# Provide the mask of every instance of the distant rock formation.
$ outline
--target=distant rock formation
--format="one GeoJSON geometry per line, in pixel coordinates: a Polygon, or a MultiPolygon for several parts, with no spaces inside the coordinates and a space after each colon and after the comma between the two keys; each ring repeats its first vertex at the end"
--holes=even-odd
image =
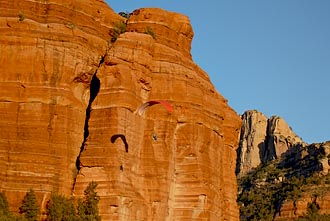
{"type": "Polygon", "coordinates": [[[252,217],[256,217],[261,220],[296,220],[297,218],[306,216],[309,206],[314,205],[317,210],[313,212],[324,218],[316,220],[328,220],[330,212],[330,195],[329,191],[330,183],[329,173],[330,167],[330,141],[322,143],[306,144],[301,138],[297,136],[283,119],[274,115],[268,119],[264,114],[255,110],[247,111],[241,116],[242,120],[239,147],[237,150],[237,163],[236,172],[239,182],[239,189],[238,200],[240,207],[242,221],[252,217]],[[257,213],[258,209],[263,212],[257,213]]]}
{"type": "Polygon", "coordinates": [[[268,119],[264,114],[255,110],[246,111],[241,117],[242,119],[242,123],[239,146],[237,150],[237,157],[236,174],[239,176],[246,173],[257,166],[270,160],[279,158],[290,148],[297,145],[306,145],[299,136],[296,135],[285,121],[281,117],[273,116],[268,119]]]}
{"type": "Polygon", "coordinates": [[[188,17],[159,9],[140,9],[133,12],[128,20],[118,15],[101,0],[58,0],[40,1],[18,0],[0,0],[0,191],[5,190],[12,209],[18,207],[26,191],[33,188],[43,209],[52,191],[79,198],[90,181],[95,181],[99,184],[96,190],[100,196],[99,210],[103,220],[227,220],[236,221],[240,218],[236,201],[237,187],[235,174],[236,156],[241,119],[214,87],[206,73],[193,62],[190,53],[193,32],[188,17]],[[144,113],[137,113],[137,109],[147,101],[163,100],[171,104],[171,112],[160,106],[149,107],[144,113]],[[120,32],[112,33],[121,27],[120,32]]]}
{"type": "MultiPolygon", "coordinates": [[[[302,148],[295,148],[289,153],[285,163],[288,164],[295,165],[296,169],[294,174],[298,174],[301,176],[308,177],[315,172],[314,177],[324,177],[329,176],[330,168],[330,141],[322,143],[316,143],[308,145],[302,148]],[[306,162],[313,162],[308,164],[306,166],[306,162]]],[[[330,191],[329,193],[330,181],[325,178],[326,182],[316,182],[308,188],[307,188],[299,199],[295,200],[287,200],[282,202],[278,212],[277,212],[274,220],[292,220],[307,213],[308,203],[313,203],[318,205],[319,213],[322,214],[330,214],[330,191]]]]}
{"type": "Polygon", "coordinates": [[[315,206],[313,211],[314,215],[308,214],[314,218],[310,220],[329,220],[330,214],[330,194],[329,190],[330,186],[330,141],[322,143],[316,143],[308,145],[296,145],[291,147],[278,159],[272,160],[254,169],[251,169],[251,173],[243,174],[239,179],[239,190],[238,201],[240,206],[241,216],[241,220],[248,220],[252,217],[262,220],[295,220],[299,217],[305,216],[311,206],[315,206]],[[252,212],[259,210],[263,212],[252,212]],[[315,218],[316,214],[319,218],[315,218]]]}
{"type": "Polygon", "coordinates": [[[256,167],[264,160],[265,144],[267,136],[267,127],[268,121],[267,117],[263,114],[259,112],[255,111],[246,111],[242,116],[242,124],[240,136],[239,146],[237,150],[237,162],[236,173],[240,174],[244,173],[248,171],[252,168],[256,167]]]}

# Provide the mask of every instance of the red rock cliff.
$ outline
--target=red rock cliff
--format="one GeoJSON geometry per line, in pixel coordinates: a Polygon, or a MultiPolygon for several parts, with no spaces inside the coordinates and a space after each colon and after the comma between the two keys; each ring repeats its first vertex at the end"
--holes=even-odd
{"type": "Polygon", "coordinates": [[[126,32],[120,35],[115,42],[111,41],[111,31],[122,18],[115,14],[102,0],[70,1],[53,0],[45,1],[13,0],[0,0],[0,117],[0,190],[5,190],[13,206],[19,203],[26,191],[33,187],[43,207],[50,193],[56,191],[70,195],[81,196],[86,185],[93,180],[99,183],[97,191],[101,197],[100,212],[104,220],[238,220],[238,209],[236,203],[236,188],[235,165],[240,119],[213,87],[206,73],[191,60],[190,49],[193,32],[187,16],[158,9],[137,9],[128,20],[126,32]],[[140,115],[136,112],[140,105],[151,100],[163,100],[170,103],[173,109],[170,113],[160,105],[151,106],[140,115]]]}

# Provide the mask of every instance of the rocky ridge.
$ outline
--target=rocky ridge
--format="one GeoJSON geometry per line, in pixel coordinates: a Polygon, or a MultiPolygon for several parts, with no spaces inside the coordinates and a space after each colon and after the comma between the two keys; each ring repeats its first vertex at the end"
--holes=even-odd
{"type": "Polygon", "coordinates": [[[239,191],[238,200],[240,207],[241,220],[248,220],[252,219],[265,220],[289,220],[304,219],[312,204],[318,209],[317,214],[309,215],[323,220],[328,219],[329,209],[329,190],[330,146],[329,142],[310,144],[303,142],[301,138],[297,136],[282,118],[275,116],[268,118],[260,112],[254,110],[245,112],[242,116],[242,124],[239,147],[237,150],[238,155],[236,171],[238,176],[239,184],[239,191]]]}
{"type": "Polygon", "coordinates": [[[238,220],[238,208],[236,202],[237,186],[235,176],[236,150],[241,121],[235,112],[227,105],[227,101],[216,91],[206,73],[191,60],[190,50],[193,33],[189,20],[186,16],[158,9],[141,9],[134,11],[128,20],[118,15],[101,0],[71,1],[52,0],[46,1],[14,0],[0,0],[0,113],[0,190],[6,191],[12,210],[16,209],[28,189],[33,188],[43,209],[51,193],[56,192],[79,198],[90,181],[99,183],[97,191],[101,198],[99,206],[102,219],[110,220],[238,220]],[[140,105],[151,100],[163,100],[170,103],[174,109],[171,113],[160,107],[151,107],[140,116],[136,111],[140,105]],[[119,24],[126,24],[126,30],[114,39],[113,32],[119,24]],[[113,141],[114,136],[122,138],[113,141]]]}
{"type": "Polygon", "coordinates": [[[293,148],[288,154],[282,164],[284,167],[293,169],[290,176],[300,177],[301,183],[299,186],[301,193],[296,197],[284,200],[275,215],[274,220],[292,220],[302,216],[306,215],[309,205],[313,204],[317,206],[319,214],[330,214],[330,194],[329,190],[330,186],[330,176],[329,172],[330,164],[330,142],[317,143],[308,145],[302,148],[293,148]],[[306,182],[305,180],[311,180],[310,182],[306,182]]]}
{"type": "Polygon", "coordinates": [[[330,173],[329,175],[330,145],[330,141],[318,144],[312,144],[301,147],[301,146],[292,147],[281,158],[272,160],[253,169],[238,179],[239,187],[238,201],[240,206],[240,210],[241,220],[251,220],[255,219],[260,220],[306,220],[305,216],[313,217],[312,220],[328,220],[330,216],[329,201],[330,173]],[[312,213],[309,209],[314,206],[312,213]]]}
{"type": "Polygon", "coordinates": [[[277,116],[273,116],[268,119],[264,114],[255,110],[246,111],[241,117],[242,119],[242,127],[241,129],[239,146],[237,150],[237,157],[238,155],[236,170],[237,176],[248,173],[251,169],[255,168],[261,164],[271,160],[281,158],[290,148],[298,145],[303,146],[307,144],[298,136],[297,136],[283,118],[277,116]]]}

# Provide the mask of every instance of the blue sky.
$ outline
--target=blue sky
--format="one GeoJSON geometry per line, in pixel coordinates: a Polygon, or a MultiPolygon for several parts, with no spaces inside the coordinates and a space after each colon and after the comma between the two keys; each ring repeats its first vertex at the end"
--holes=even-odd
{"type": "Polygon", "coordinates": [[[306,142],[310,143],[330,140],[330,6],[330,0],[212,0],[206,1],[192,0],[105,0],[116,12],[125,11],[130,12],[137,8],[148,7],[156,7],[185,14],[189,17],[195,33],[192,48],[193,60],[208,73],[212,82],[220,93],[228,100],[230,106],[239,114],[251,109],[257,109],[269,117],[275,115],[283,117],[298,135],[306,142]]]}

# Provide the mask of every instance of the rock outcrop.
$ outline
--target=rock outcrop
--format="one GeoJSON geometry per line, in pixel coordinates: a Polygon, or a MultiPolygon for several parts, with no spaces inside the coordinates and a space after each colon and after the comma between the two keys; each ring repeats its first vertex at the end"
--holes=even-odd
{"type": "Polygon", "coordinates": [[[99,206],[103,220],[238,220],[239,216],[236,201],[237,188],[235,175],[236,151],[241,120],[227,104],[226,100],[216,91],[207,74],[191,60],[190,50],[193,33],[187,16],[158,9],[142,9],[134,11],[128,21],[117,15],[102,0],[70,1],[51,0],[47,1],[11,0],[0,0],[0,113],[0,190],[5,190],[12,208],[16,209],[28,189],[33,188],[43,209],[51,192],[59,192],[79,198],[90,181],[99,183],[97,191],[101,198],[99,206]],[[164,100],[172,104],[172,113],[157,105],[148,108],[141,116],[136,111],[140,105],[151,100],[164,100]],[[116,25],[126,23],[126,31],[114,39],[111,34],[116,25]]]}
{"type": "Polygon", "coordinates": [[[308,217],[314,217],[310,220],[328,220],[330,216],[330,212],[329,207],[330,203],[329,199],[330,177],[329,171],[330,161],[330,141],[322,143],[317,143],[303,146],[299,145],[293,146],[282,155],[281,158],[272,160],[252,170],[248,173],[239,177],[239,189],[238,202],[241,207],[240,210],[241,219],[244,220],[256,219],[261,220],[295,220],[300,217],[304,217],[308,213],[308,217]]]}
{"type": "Polygon", "coordinates": [[[329,174],[330,162],[330,141],[327,142],[311,144],[302,148],[299,148],[294,151],[291,151],[289,156],[286,160],[285,164],[295,165],[295,169],[293,175],[300,174],[298,175],[307,178],[313,176],[315,177],[312,182],[305,184],[307,186],[301,186],[298,188],[304,188],[303,193],[297,200],[290,199],[286,200],[280,204],[279,212],[277,212],[274,220],[293,220],[299,217],[307,214],[309,204],[313,203],[317,206],[319,214],[330,214],[330,194],[329,190],[330,186],[329,174]]]}
{"type": "MultiPolygon", "coordinates": [[[[306,194],[305,197],[295,201],[289,200],[284,202],[281,206],[280,212],[275,216],[274,221],[279,221],[284,220],[293,221],[300,217],[302,217],[306,215],[308,210],[309,204],[314,203],[318,208],[318,214],[330,214],[330,196],[329,192],[325,192],[325,194],[317,197],[309,195],[306,194]]],[[[329,220],[327,219],[320,219],[323,220],[329,220]]]]}
{"type": "Polygon", "coordinates": [[[265,144],[267,136],[267,129],[268,121],[267,117],[263,114],[259,112],[255,111],[246,111],[242,116],[242,126],[240,136],[239,148],[237,150],[237,165],[236,172],[243,174],[253,168],[257,167],[264,160],[265,144]]]}
{"type": "Polygon", "coordinates": [[[305,145],[301,138],[296,135],[282,117],[273,116],[268,119],[264,114],[255,110],[250,111],[246,111],[242,116],[242,126],[240,136],[239,148],[237,150],[238,159],[237,160],[236,172],[239,176],[246,173],[261,164],[273,159],[277,159],[287,152],[289,148],[298,145],[305,145]]]}

